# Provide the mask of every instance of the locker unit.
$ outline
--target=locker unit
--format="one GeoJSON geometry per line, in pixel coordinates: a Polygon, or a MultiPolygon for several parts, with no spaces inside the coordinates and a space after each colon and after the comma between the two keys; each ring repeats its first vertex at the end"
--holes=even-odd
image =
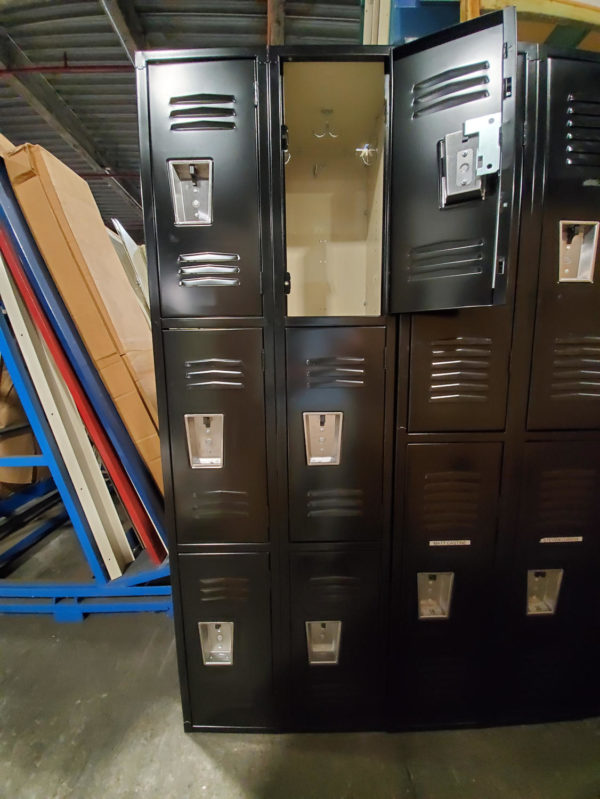
{"type": "MultiPolygon", "coordinates": [[[[597,63],[584,57],[573,65],[577,87],[564,102],[563,74],[572,64],[534,48],[516,48],[514,11],[510,8],[400,47],[296,47],[139,53],[137,68],[144,201],[181,687],[185,729],[312,730],[403,728],[486,722],[511,713],[528,719],[549,699],[541,682],[538,701],[524,691],[532,670],[561,660],[561,643],[577,628],[596,649],[598,600],[588,570],[596,552],[595,436],[593,279],[596,257],[597,110],[592,96],[597,63]],[[588,187],[589,204],[569,205],[562,173],[588,187]],[[563,166],[560,143],[546,152],[535,141],[562,135],[568,166],[563,166]],[[532,180],[550,158],[547,184],[532,180]],[[569,308],[586,307],[571,330],[569,308]],[[558,342],[548,368],[548,338],[558,342]]],[[[563,676],[578,668],[577,646],[561,666],[563,676]]],[[[571,695],[549,713],[579,712],[571,695]]]]}

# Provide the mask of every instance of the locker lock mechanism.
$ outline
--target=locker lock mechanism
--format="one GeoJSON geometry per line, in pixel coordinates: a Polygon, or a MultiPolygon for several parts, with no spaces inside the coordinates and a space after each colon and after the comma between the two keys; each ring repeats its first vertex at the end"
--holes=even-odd
{"type": "Polygon", "coordinates": [[[334,466],[340,464],[343,417],[343,412],[304,412],[303,417],[307,466],[334,466]]]}
{"type": "Polygon", "coordinates": [[[494,175],[499,172],[501,152],[500,145],[501,113],[466,120],[463,124],[463,129],[446,135],[439,143],[439,161],[441,206],[446,207],[463,201],[485,198],[487,187],[485,176],[494,175]]]}
{"type": "Polygon", "coordinates": [[[342,622],[338,620],[330,620],[326,621],[306,621],[305,624],[307,644],[308,660],[310,665],[337,665],[339,661],[342,622]]]}
{"type": "Polygon", "coordinates": [[[204,666],[229,666],[233,665],[233,645],[234,623],[230,621],[212,621],[210,622],[198,622],[198,629],[200,640],[203,662],[204,666]]]}

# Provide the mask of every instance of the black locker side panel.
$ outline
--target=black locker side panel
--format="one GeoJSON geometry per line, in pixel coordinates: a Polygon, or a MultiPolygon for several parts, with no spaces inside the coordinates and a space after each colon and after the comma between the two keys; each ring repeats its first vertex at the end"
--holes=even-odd
{"type": "Polygon", "coordinates": [[[410,373],[409,428],[411,432],[501,430],[505,427],[512,314],[508,307],[487,309],[470,309],[442,314],[414,315],[412,319],[410,373]]]}
{"type": "Polygon", "coordinates": [[[261,315],[260,262],[260,218],[258,182],[256,64],[253,58],[148,65],[152,162],[160,283],[161,317],[230,316],[261,315]],[[212,197],[208,203],[211,221],[196,225],[176,225],[171,185],[170,162],[205,159],[200,169],[206,169],[205,184],[209,182],[208,170],[212,168],[212,197]]]}
{"type": "MultiPolygon", "coordinates": [[[[563,280],[559,280],[559,256],[561,244],[561,221],[600,223],[600,64],[553,58],[548,60],[548,102],[547,179],[544,203],[540,270],[528,424],[530,429],[583,429],[600,427],[600,246],[598,242],[592,279],[573,283],[574,273],[562,273],[563,280]]],[[[578,244],[576,237],[571,246],[578,244]]]]}
{"type": "Polygon", "coordinates": [[[489,687],[486,683],[487,648],[494,598],[491,575],[495,541],[502,447],[501,443],[467,443],[463,444],[416,444],[408,446],[402,578],[400,589],[402,597],[401,626],[393,625],[393,629],[404,631],[397,639],[392,638],[392,657],[398,662],[402,675],[393,685],[395,723],[414,726],[479,721],[485,716],[484,699],[489,687]]]}
{"type": "Polygon", "coordinates": [[[297,541],[330,541],[380,538],[382,528],[384,384],[385,329],[376,327],[331,328],[294,328],[287,331],[288,442],[289,472],[290,538],[297,541]],[[304,429],[304,413],[342,412],[341,453],[339,465],[308,465],[304,429]]]}
{"type": "Polygon", "coordinates": [[[291,635],[292,657],[291,697],[294,722],[300,726],[330,728],[358,727],[367,728],[381,724],[381,708],[385,654],[380,602],[381,571],[379,550],[362,550],[351,552],[313,552],[293,553],[290,558],[291,590],[291,635]],[[306,622],[323,622],[341,621],[338,663],[309,664],[306,622]]]}
{"type": "Polygon", "coordinates": [[[262,329],[250,329],[165,331],[163,335],[167,380],[167,389],[176,514],[177,542],[181,544],[266,541],[268,537],[264,387],[262,363],[262,329]],[[188,414],[199,414],[201,423],[205,415],[223,414],[223,468],[191,468],[185,418],[188,414]]]}
{"type": "Polygon", "coordinates": [[[230,555],[180,555],[179,559],[184,625],[184,639],[187,661],[192,724],[198,726],[266,727],[272,723],[272,683],[269,555],[254,553],[230,555]],[[220,623],[233,623],[232,665],[204,665],[199,626],[199,622],[220,623]]]}
{"type": "Polygon", "coordinates": [[[501,13],[486,15],[480,19],[394,49],[391,194],[391,312],[423,311],[487,305],[504,301],[514,176],[514,107],[516,88],[516,40],[514,8],[501,13]]]}

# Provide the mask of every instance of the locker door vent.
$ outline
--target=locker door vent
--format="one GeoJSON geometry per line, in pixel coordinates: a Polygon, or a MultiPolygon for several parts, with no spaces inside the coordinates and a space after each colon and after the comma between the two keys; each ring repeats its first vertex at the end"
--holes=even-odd
{"type": "Polygon", "coordinates": [[[364,511],[364,504],[363,491],[359,489],[332,489],[330,490],[311,490],[307,492],[306,498],[307,517],[311,518],[316,517],[353,517],[362,516],[364,511]]]}
{"type": "Polygon", "coordinates": [[[214,131],[233,130],[236,126],[234,121],[235,113],[233,106],[235,99],[234,95],[204,93],[172,97],[169,104],[172,109],[169,114],[171,120],[170,129],[174,131],[214,131]]]}
{"type": "Polygon", "coordinates": [[[589,167],[594,172],[600,167],[600,96],[569,94],[567,99],[566,110],[566,165],[575,166],[589,167]]]}
{"type": "Polygon", "coordinates": [[[185,383],[187,389],[244,389],[245,372],[243,361],[238,359],[220,358],[206,358],[202,359],[185,361],[185,383]]]}
{"type": "Polygon", "coordinates": [[[240,256],[236,253],[206,252],[197,252],[195,253],[187,253],[179,255],[178,262],[179,267],[177,274],[179,285],[183,287],[199,288],[206,287],[239,287],[241,282],[240,256]]]}
{"type": "Polygon", "coordinates": [[[203,578],[199,580],[201,602],[230,601],[238,601],[247,602],[249,595],[249,582],[248,578],[238,577],[216,577],[212,578],[203,578]]]}
{"type": "Polygon", "coordinates": [[[544,537],[555,535],[564,536],[566,532],[584,532],[596,526],[595,514],[599,475],[595,469],[573,468],[567,469],[544,470],[540,477],[536,519],[536,527],[539,535],[544,537]]]}
{"type": "Polygon", "coordinates": [[[365,358],[360,356],[328,357],[306,359],[306,382],[307,388],[338,388],[342,386],[346,388],[359,388],[365,385],[365,358]]]}
{"type": "Polygon", "coordinates": [[[331,575],[325,576],[311,577],[308,582],[308,590],[310,593],[311,600],[320,601],[345,601],[355,596],[356,592],[360,590],[361,586],[361,579],[347,575],[331,575]]]}
{"type": "Polygon", "coordinates": [[[489,91],[481,87],[489,83],[488,71],[490,67],[489,62],[483,61],[443,71],[415,84],[412,91],[413,119],[484,98],[489,97],[489,91]],[[476,76],[475,73],[483,73],[476,76]]]}
{"type": "Polygon", "coordinates": [[[483,269],[483,253],[486,241],[479,238],[470,240],[442,241],[423,246],[412,248],[409,253],[408,274],[408,281],[419,281],[446,276],[454,276],[480,274],[483,269]]]}
{"type": "Polygon", "coordinates": [[[446,535],[451,537],[457,533],[476,532],[478,517],[481,475],[474,471],[446,471],[442,472],[430,472],[425,475],[423,498],[423,518],[426,532],[436,538],[446,535]]]}
{"type": "Polygon", "coordinates": [[[581,337],[556,338],[554,344],[550,395],[553,400],[568,399],[600,399],[600,336],[583,336],[581,337]]]}
{"type": "Polygon", "coordinates": [[[210,490],[212,491],[197,492],[193,494],[195,501],[192,506],[193,518],[201,520],[223,518],[247,518],[249,514],[248,492],[231,490],[210,490]]]}
{"type": "Polygon", "coordinates": [[[429,402],[484,402],[488,400],[490,389],[490,370],[492,351],[492,339],[488,337],[459,337],[431,341],[431,368],[429,388],[429,402]]]}

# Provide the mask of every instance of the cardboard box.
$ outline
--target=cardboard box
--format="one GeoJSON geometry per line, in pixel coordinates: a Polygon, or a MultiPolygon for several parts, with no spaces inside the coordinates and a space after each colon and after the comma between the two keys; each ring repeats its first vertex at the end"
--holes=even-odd
{"type": "MultiPolygon", "coordinates": [[[[36,453],[35,439],[31,431],[26,429],[13,433],[1,435],[1,431],[7,428],[27,424],[27,417],[22,407],[8,370],[3,362],[0,366],[0,457],[23,455],[32,455],[36,453]]],[[[28,484],[32,482],[34,477],[34,467],[17,467],[7,466],[0,468],[0,482],[12,484],[28,484]]]]}
{"type": "Polygon", "coordinates": [[[41,146],[26,144],[3,153],[7,170],[15,194],[46,264],[84,343],[141,455],[159,486],[162,482],[152,345],[150,329],[111,243],[87,183],[41,146]]]}

